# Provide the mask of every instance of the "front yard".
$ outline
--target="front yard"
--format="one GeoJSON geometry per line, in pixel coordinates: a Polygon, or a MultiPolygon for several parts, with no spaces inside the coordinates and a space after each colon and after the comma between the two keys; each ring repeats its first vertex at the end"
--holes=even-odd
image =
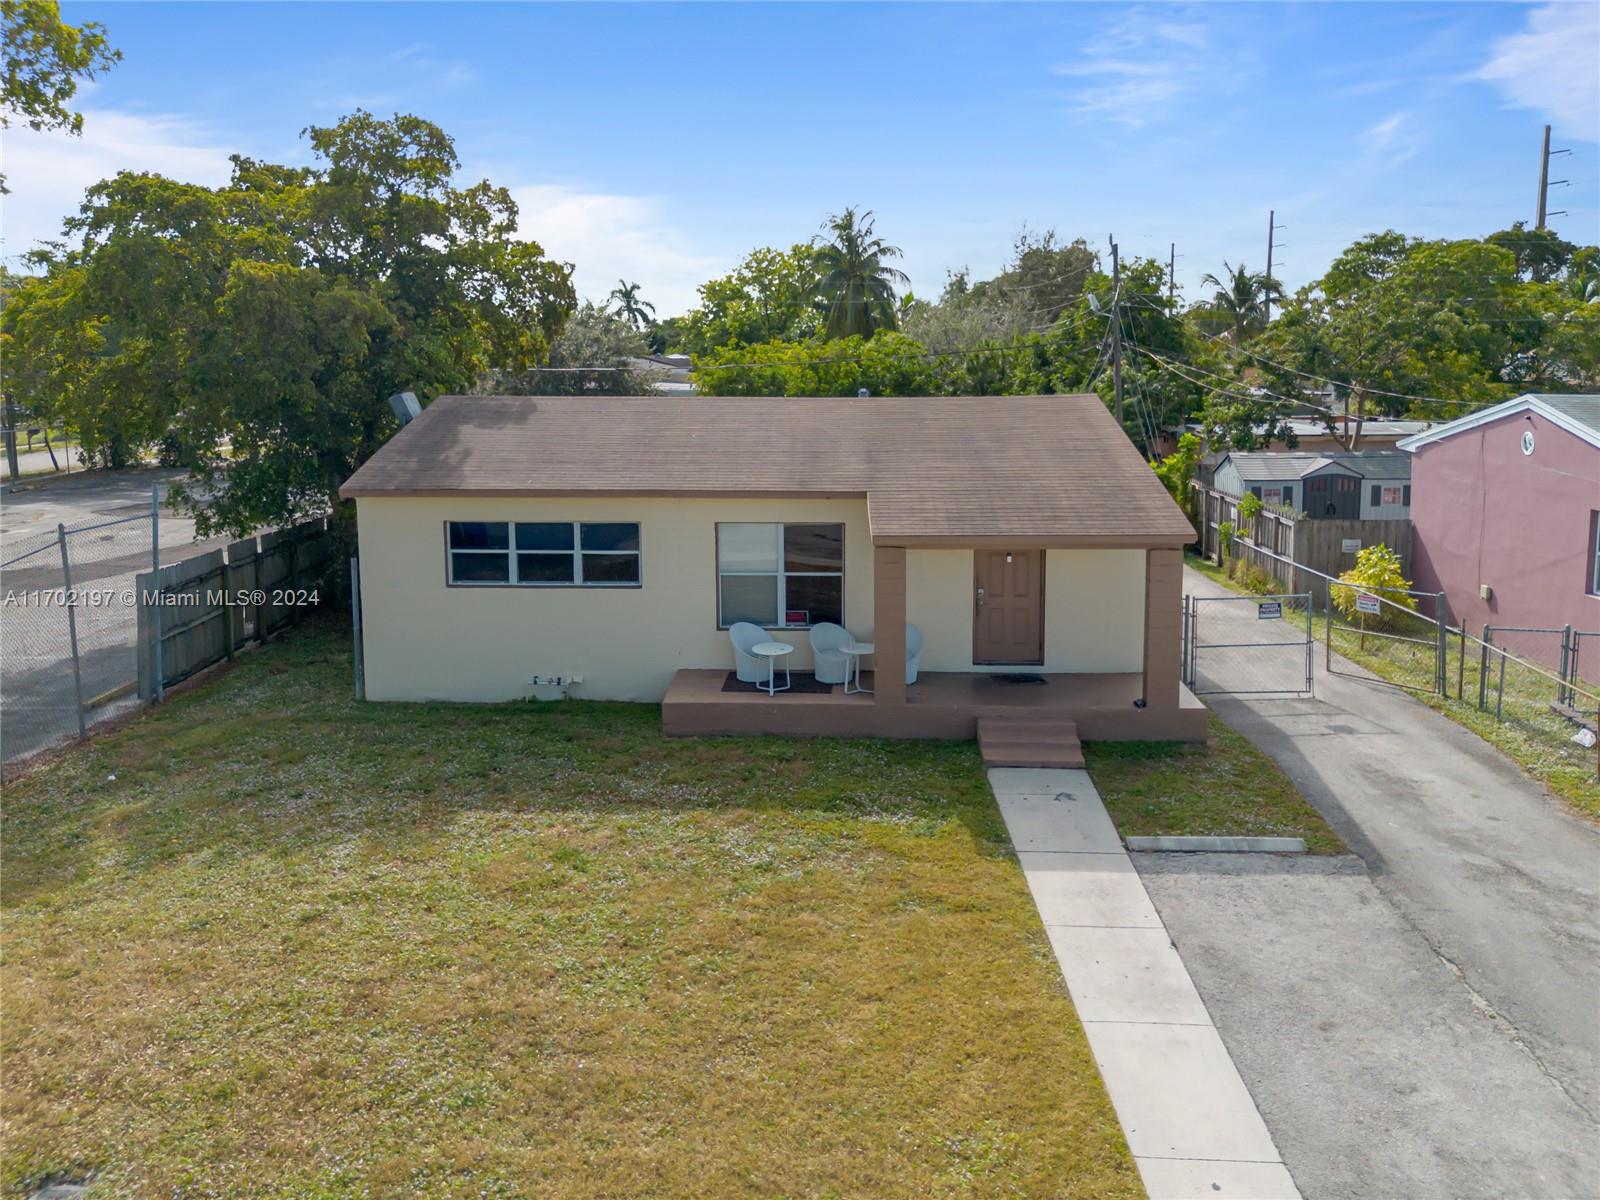
{"type": "Polygon", "coordinates": [[[378,706],[350,700],[348,639],[315,625],[186,696],[7,787],[4,817],[4,1183],[12,1196],[45,1179],[94,1177],[92,1194],[312,1196],[1139,1196],[1139,1182],[970,744],[661,738],[655,707],[622,705],[378,706]]]}

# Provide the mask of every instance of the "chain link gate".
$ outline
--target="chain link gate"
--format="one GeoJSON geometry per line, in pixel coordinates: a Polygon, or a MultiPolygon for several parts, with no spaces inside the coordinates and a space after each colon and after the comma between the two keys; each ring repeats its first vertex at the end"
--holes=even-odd
{"type": "Polygon", "coordinates": [[[1330,595],[1325,626],[1326,671],[1333,673],[1421,693],[1448,694],[1447,651],[1449,632],[1445,594],[1398,589],[1366,588],[1334,584],[1346,594],[1354,612],[1341,612],[1334,595],[1330,595]]]}
{"type": "Polygon", "coordinates": [[[1183,628],[1183,679],[1194,695],[1233,693],[1313,696],[1313,612],[1310,592],[1264,596],[1185,597],[1183,628]]]}

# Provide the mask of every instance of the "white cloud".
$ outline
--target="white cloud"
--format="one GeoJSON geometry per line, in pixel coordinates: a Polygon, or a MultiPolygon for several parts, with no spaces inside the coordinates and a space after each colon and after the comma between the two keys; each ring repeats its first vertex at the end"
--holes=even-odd
{"type": "Polygon", "coordinates": [[[226,182],[232,172],[227,150],[216,145],[206,128],[180,117],[85,109],[81,138],[58,132],[38,132],[14,125],[0,134],[4,171],[11,194],[4,197],[0,233],[8,265],[42,239],[58,239],[62,219],[76,212],[88,187],[123,170],[156,172],[180,180],[214,186],[226,182]]]}
{"type": "Polygon", "coordinates": [[[1566,135],[1593,141],[1600,140],[1600,32],[1600,4],[1582,3],[1552,3],[1530,11],[1525,30],[1496,40],[1492,57],[1476,74],[1476,78],[1496,84],[1512,106],[1535,109],[1566,135]]]}
{"type": "Polygon", "coordinates": [[[1364,135],[1366,150],[1371,157],[1385,160],[1386,165],[1396,165],[1413,157],[1419,149],[1420,139],[1415,123],[1408,112],[1396,112],[1368,128],[1364,135]]]}
{"type": "Polygon", "coordinates": [[[1082,49],[1078,60],[1055,67],[1056,74],[1086,82],[1070,95],[1077,113],[1105,116],[1131,127],[1142,127],[1162,114],[1160,110],[1208,81],[1214,88],[1219,73],[1214,70],[1208,29],[1198,22],[1151,20],[1146,12],[1137,9],[1110,23],[1082,49]]]}
{"type": "Polygon", "coordinates": [[[575,264],[575,283],[580,296],[601,303],[620,278],[641,284],[641,296],[653,303],[662,317],[680,313],[697,303],[697,285],[731,264],[697,251],[663,215],[658,202],[648,197],[590,192],[564,185],[538,184],[510,188],[519,209],[519,235],[537,241],[549,256],[575,264]]]}

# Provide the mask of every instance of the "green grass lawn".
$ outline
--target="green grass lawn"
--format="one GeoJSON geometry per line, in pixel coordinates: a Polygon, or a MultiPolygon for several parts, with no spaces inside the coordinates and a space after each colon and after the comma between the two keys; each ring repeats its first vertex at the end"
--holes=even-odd
{"type": "MultiPolygon", "coordinates": [[[[1424,689],[1432,686],[1437,654],[1432,647],[1362,631],[1336,616],[1332,637],[1333,651],[1381,678],[1410,688],[1419,700],[1477,734],[1519,764],[1525,772],[1590,819],[1600,818],[1600,782],[1595,751],[1582,749],[1570,740],[1576,727],[1549,708],[1558,685],[1548,676],[1513,663],[1508,664],[1500,720],[1494,714],[1494,692],[1499,680],[1498,659],[1492,655],[1488,712],[1477,708],[1480,655],[1469,641],[1464,651],[1458,634],[1447,642],[1447,697],[1424,689]]],[[[1249,592],[1210,562],[1189,554],[1184,563],[1232,591],[1249,592]]],[[[1319,641],[1327,638],[1326,617],[1319,613],[1315,626],[1319,641]]]]}
{"type": "Polygon", "coordinates": [[[1122,837],[1170,834],[1253,836],[1297,836],[1305,839],[1308,852],[1319,854],[1345,853],[1344,844],[1277,765],[1244,738],[1213,715],[1208,718],[1209,744],[1100,742],[1085,744],[1086,765],[1122,837]]]}
{"type": "Polygon", "coordinates": [[[351,700],[349,639],[315,623],[197,689],[7,786],[3,818],[3,1181],[12,1196],[47,1178],[94,1176],[93,1195],[366,1196],[1140,1197],[1141,1187],[970,744],[661,738],[656,707],[618,704],[374,705],[351,700]]]}

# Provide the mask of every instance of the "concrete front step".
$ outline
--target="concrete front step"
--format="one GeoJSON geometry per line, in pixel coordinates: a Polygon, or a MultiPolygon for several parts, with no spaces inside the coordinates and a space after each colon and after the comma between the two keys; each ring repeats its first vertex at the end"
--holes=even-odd
{"type": "Polygon", "coordinates": [[[978,738],[984,767],[1030,767],[1072,769],[1084,767],[1082,751],[1074,722],[1059,717],[1019,716],[982,718],[978,724],[978,738]]]}

